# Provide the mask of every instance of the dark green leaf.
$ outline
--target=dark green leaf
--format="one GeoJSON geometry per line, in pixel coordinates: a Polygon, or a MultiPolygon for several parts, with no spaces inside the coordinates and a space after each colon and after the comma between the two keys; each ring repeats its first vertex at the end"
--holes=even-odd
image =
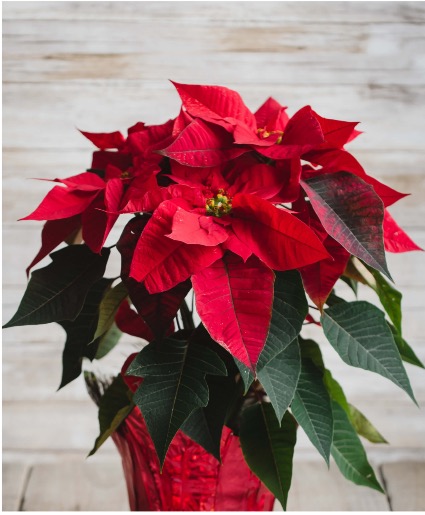
{"type": "Polygon", "coordinates": [[[258,378],[265,390],[275,411],[277,418],[280,423],[294,396],[301,370],[301,362],[299,346],[296,338],[288,346],[265,365],[258,373],[258,378]]]}
{"type": "Polygon", "coordinates": [[[97,345],[97,351],[94,359],[100,359],[107,355],[117,344],[122,335],[122,331],[119,329],[115,323],[113,323],[109,330],[92,343],[97,345]]]}
{"type": "Polygon", "coordinates": [[[309,359],[313,361],[313,362],[319,369],[324,370],[324,364],[320,347],[314,340],[308,339],[303,339],[302,337],[298,337],[299,344],[301,352],[301,357],[304,359],[309,359]]]}
{"type": "Polygon", "coordinates": [[[349,417],[350,421],[358,434],[362,436],[368,440],[373,443],[388,443],[385,439],[365,416],[356,408],[350,404],[348,405],[349,411],[349,417]]]}
{"type": "Polygon", "coordinates": [[[386,281],[386,279],[377,271],[370,267],[367,268],[374,278],[374,284],[369,284],[376,292],[384,309],[400,335],[402,334],[402,330],[401,325],[402,317],[401,304],[402,294],[386,281]]]}
{"type": "Polygon", "coordinates": [[[350,277],[344,275],[340,277],[341,281],[342,281],[348,285],[351,288],[357,298],[358,292],[358,282],[354,279],[350,277]]]}
{"type": "Polygon", "coordinates": [[[417,366],[421,368],[425,368],[422,363],[416,355],[413,350],[397,331],[393,325],[388,324],[392,333],[397,347],[401,357],[404,361],[413,365],[417,366]]]}
{"type": "Polygon", "coordinates": [[[391,279],[386,263],[383,234],[384,204],[372,186],[356,175],[343,171],[336,173],[322,174],[300,182],[308,195],[312,206],[328,234],[344,247],[349,252],[374,268],[382,272],[391,279]]]}
{"type": "Polygon", "coordinates": [[[276,276],[274,288],[274,298],[271,322],[268,337],[257,364],[257,373],[271,360],[288,346],[298,335],[302,329],[302,325],[308,312],[308,305],[301,279],[299,272],[292,270],[284,272],[276,272],[276,276]]]}
{"type": "Polygon", "coordinates": [[[92,285],[87,295],[82,309],[76,319],[72,321],[66,320],[58,322],[64,329],[67,335],[63,354],[63,370],[61,383],[59,388],[61,388],[79,376],[81,372],[83,358],[85,357],[91,360],[95,358],[98,348],[98,341],[91,343],[97,326],[99,307],[100,303],[105,291],[109,288],[113,281],[113,279],[102,278],[92,285]]]}
{"type": "Polygon", "coordinates": [[[304,430],[312,443],[323,457],[328,465],[332,441],[333,431],[333,422],[331,401],[327,391],[323,383],[323,372],[318,368],[314,364],[311,360],[303,360],[300,377],[298,383],[296,392],[291,406],[292,412],[297,421],[304,430]]]}
{"type": "Polygon", "coordinates": [[[383,493],[384,492],[376,477],[374,472],[367,459],[366,453],[360,440],[350,422],[347,415],[341,406],[333,400],[332,405],[334,421],[334,433],[332,449],[331,453],[338,467],[343,475],[349,480],[356,484],[370,487],[383,493]]]}
{"type": "Polygon", "coordinates": [[[110,252],[107,248],[102,249],[102,254],[95,254],[85,245],[71,245],[51,254],[52,263],[45,267],[33,272],[21,302],[17,311],[12,318],[4,327],[42,324],[66,320],[74,320],[81,310],[90,287],[103,276],[110,252]]]}
{"type": "Polygon", "coordinates": [[[406,392],[416,402],[405,370],[393,337],[386,321],[384,313],[370,303],[363,301],[354,301],[356,302],[338,304],[326,310],[321,317],[322,326],[326,337],[345,362],[350,365],[372,371],[389,379],[406,392]]]}
{"type": "Polygon", "coordinates": [[[227,418],[228,412],[235,399],[235,397],[239,390],[233,377],[226,376],[222,377],[208,376],[207,381],[209,392],[209,399],[207,407],[195,409],[181,427],[182,431],[220,461],[220,446],[222,430],[227,418]]]}
{"type": "Polygon", "coordinates": [[[121,375],[117,375],[100,400],[98,416],[100,433],[96,440],[93,448],[90,452],[88,456],[92,456],[107,439],[119,426],[134,408],[131,392],[125,383],[121,375]]]}
{"type": "Polygon", "coordinates": [[[176,433],[195,409],[206,406],[209,398],[208,388],[205,378],[205,374],[218,375],[227,375],[225,366],[216,353],[202,346],[165,337],[160,346],[152,344],[145,347],[138,355],[128,369],[128,374],[143,377],[144,381],[134,395],[134,401],[141,410],[156,448],[159,459],[163,463],[169,446],[176,433]]]}
{"type": "Polygon", "coordinates": [[[99,316],[98,323],[94,339],[101,337],[111,328],[114,322],[115,316],[121,303],[128,296],[127,288],[122,281],[115,286],[107,291],[101,302],[99,310],[99,316]]]}
{"type": "Polygon", "coordinates": [[[326,300],[325,304],[329,306],[330,307],[336,304],[346,302],[345,300],[335,294],[333,290],[329,295],[327,299],[326,300]]]}
{"type": "Polygon", "coordinates": [[[234,356],[233,358],[235,363],[240,373],[244,386],[244,393],[246,393],[253,382],[254,380],[254,375],[250,369],[236,358],[234,356]]]}
{"type": "Polygon", "coordinates": [[[287,411],[280,426],[271,404],[260,403],[248,408],[242,414],[240,433],[240,442],[245,459],[250,468],[276,497],[286,510],[287,499],[292,477],[292,462],[296,438],[296,422],[287,411]]]}

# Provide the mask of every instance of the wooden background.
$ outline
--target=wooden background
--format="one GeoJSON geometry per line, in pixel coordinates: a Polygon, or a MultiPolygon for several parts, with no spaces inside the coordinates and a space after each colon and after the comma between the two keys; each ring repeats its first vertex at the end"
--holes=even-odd
{"type": "MultiPolygon", "coordinates": [[[[75,130],[100,131],[124,130],[135,122],[160,123],[178,114],[179,99],[168,79],[190,83],[218,84],[237,89],[253,110],[271,95],[288,106],[291,114],[308,103],[323,116],[360,121],[364,134],[349,147],[368,172],[396,189],[414,194],[390,209],[395,218],[421,246],[425,247],[425,4],[421,2],[3,2],[3,321],[10,319],[25,288],[25,269],[39,248],[41,223],[15,221],[33,210],[51,185],[29,179],[63,177],[83,171],[90,164],[91,145],[75,130]]],[[[64,333],[58,325],[7,329],[3,334],[3,507],[14,510],[126,510],[125,492],[114,447],[108,441],[96,457],[84,460],[97,433],[96,409],[88,398],[81,378],[57,393],[64,333]]],[[[365,413],[390,442],[391,446],[369,446],[371,459],[388,488],[389,497],[353,487],[339,477],[334,464],[328,474],[304,435],[300,435],[289,508],[295,510],[425,509],[422,487],[425,482],[425,372],[406,365],[421,408],[417,409],[390,381],[343,365],[328,343],[322,342],[327,363],[345,387],[349,400],[365,413]]],[[[389,267],[403,295],[405,337],[424,361],[425,357],[423,322],[425,307],[423,253],[389,255],[389,267]]],[[[115,369],[135,343],[128,339],[108,360],[102,371],[115,369]]],[[[372,293],[363,297],[376,303],[372,293]]]]}

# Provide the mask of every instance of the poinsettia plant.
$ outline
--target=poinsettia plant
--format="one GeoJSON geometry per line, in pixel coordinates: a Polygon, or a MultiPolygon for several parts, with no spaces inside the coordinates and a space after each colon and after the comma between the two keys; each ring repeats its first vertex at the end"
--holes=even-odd
{"type": "Polygon", "coordinates": [[[286,507],[298,424],[328,464],[331,454],[343,475],[353,482],[383,491],[370,465],[358,434],[377,444],[386,440],[346,398],[342,389],[324,363],[318,343],[301,335],[303,327],[313,323],[321,327],[328,341],[346,364],[383,375],[415,399],[402,361],[423,366],[402,336],[400,294],[392,284],[384,253],[421,250],[392,218],[387,208],[406,196],[368,175],[358,161],[343,147],[359,135],[357,123],[324,118],[307,105],[290,117],[284,107],[271,97],[253,114],[238,93],[227,88],[173,83],[183,103],[179,115],[161,125],[134,124],[127,133],[81,133],[96,146],[89,170],[65,179],[53,179],[57,183],[26,220],[43,220],[42,246],[26,273],[50,253],[51,264],[33,271],[19,309],[5,327],[56,322],[66,331],[61,388],[80,376],[85,359],[101,359],[117,344],[123,331],[141,339],[143,350],[130,356],[100,402],[100,433],[92,452],[96,450],[136,406],[140,409],[162,464],[176,432],[182,431],[220,460],[220,436],[225,425],[237,434],[248,466],[286,507]],[[362,300],[347,301],[335,293],[335,284],[345,282],[356,296],[359,282],[376,291],[384,310],[362,300]],[[121,259],[120,278],[104,277],[107,263],[113,253],[121,259]],[[106,246],[110,232],[119,217],[129,218],[118,240],[106,246]]]}

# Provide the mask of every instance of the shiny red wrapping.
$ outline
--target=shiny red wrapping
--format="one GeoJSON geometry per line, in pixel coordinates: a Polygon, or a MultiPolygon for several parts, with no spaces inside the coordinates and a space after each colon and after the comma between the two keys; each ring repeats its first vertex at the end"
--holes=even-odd
{"type": "Polygon", "coordinates": [[[238,439],[229,428],[224,427],[221,442],[221,465],[216,459],[188,437],[179,431],[170,446],[164,465],[162,475],[153,443],[139,409],[135,408],[112,436],[121,456],[127,485],[131,511],[272,511],[274,496],[249,469],[245,462],[238,439]]]}

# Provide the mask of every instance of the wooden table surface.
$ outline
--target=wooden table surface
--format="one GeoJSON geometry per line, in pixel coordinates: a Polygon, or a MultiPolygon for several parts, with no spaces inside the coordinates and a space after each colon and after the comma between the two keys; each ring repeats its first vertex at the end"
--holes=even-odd
{"type": "MultiPolygon", "coordinates": [[[[35,177],[51,178],[79,173],[88,166],[92,149],[75,128],[96,132],[124,130],[136,122],[161,123],[178,113],[179,99],[168,79],[191,83],[218,84],[237,89],[253,110],[271,95],[288,106],[290,114],[308,103],[325,117],[360,121],[364,134],[349,147],[369,173],[400,191],[413,193],[390,210],[398,222],[421,246],[425,248],[425,4],[421,2],[282,2],[3,2],[3,321],[10,319],[25,288],[25,269],[39,248],[41,223],[15,221],[32,211],[50,187],[47,183],[28,180],[35,177]]],[[[58,325],[7,329],[3,334],[3,510],[124,510],[128,509],[118,456],[111,442],[107,442],[95,458],[84,459],[97,433],[96,410],[87,396],[81,378],[57,393],[64,333],[58,325]]],[[[334,463],[328,473],[303,433],[296,451],[294,478],[288,509],[293,510],[425,510],[425,373],[416,367],[406,366],[421,409],[413,405],[406,395],[386,379],[344,365],[322,338],[325,360],[345,389],[350,401],[368,416],[389,441],[389,446],[366,445],[371,461],[387,488],[387,497],[349,483],[340,476],[334,463]]],[[[425,354],[422,320],[425,312],[424,254],[418,253],[389,256],[389,267],[403,296],[405,337],[424,361],[425,354]]],[[[99,367],[103,370],[116,370],[135,341],[129,338],[99,367]]],[[[362,292],[362,298],[376,302],[372,293],[362,292]]],[[[111,238],[119,234],[120,223],[111,238]]]]}

